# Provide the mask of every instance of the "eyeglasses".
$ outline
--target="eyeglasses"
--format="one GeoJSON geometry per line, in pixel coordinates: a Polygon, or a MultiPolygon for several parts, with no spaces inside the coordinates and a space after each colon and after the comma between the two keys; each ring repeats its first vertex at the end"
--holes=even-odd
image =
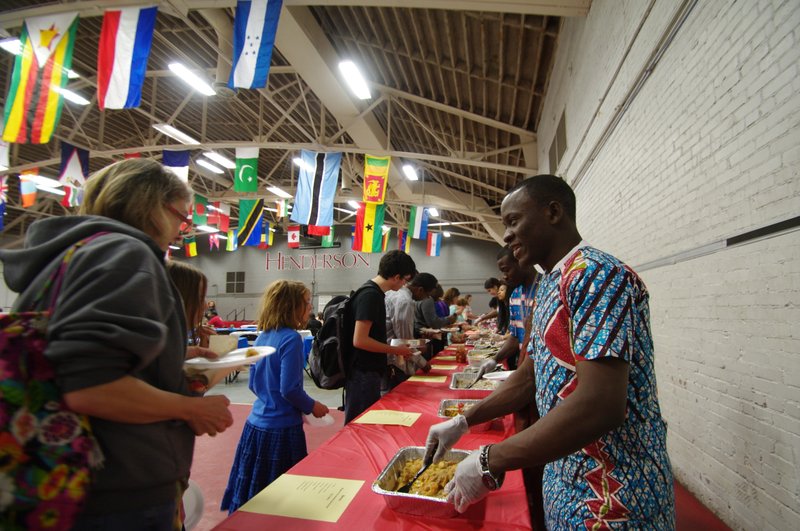
{"type": "Polygon", "coordinates": [[[190,224],[192,223],[192,217],[191,213],[185,215],[180,212],[170,204],[164,204],[165,208],[179,220],[180,222],[190,224]]]}

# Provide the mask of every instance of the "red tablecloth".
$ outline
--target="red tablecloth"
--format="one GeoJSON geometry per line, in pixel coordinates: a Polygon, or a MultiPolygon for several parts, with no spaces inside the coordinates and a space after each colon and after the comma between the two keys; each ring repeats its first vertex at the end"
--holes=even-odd
{"type": "MultiPolygon", "coordinates": [[[[531,529],[529,513],[521,474],[518,470],[508,473],[503,487],[469,509],[463,514],[447,519],[425,517],[403,514],[388,508],[383,497],[371,491],[372,483],[400,448],[406,446],[423,446],[430,426],[443,420],[437,416],[440,400],[451,398],[483,398],[487,392],[449,389],[451,374],[458,371],[431,370],[430,375],[448,375],[446,383],[405,382],[386,395],[370,409],[385,409],[423,413],[411,427],[374,425],[349,424],[290,470],[290,474],[365,480],[364,484],[337,523],[330,523],[237,511],[216,527],[216,530],[283,529],[327,529],[338,528],[356,531],[379,529],[427,530],[440,529],[481,529],[504,530],[531,529]]],[[[473,430],[462,438],[456,446],[460,449],[475,450],[481,445],[498,442],[510,435],[513,429],[511,420],[508,416],[502,424],[502,429],[495,423],[493,429],[482,431],[473,430]]],[[[433,364],[455,364],[434,358],[433,364]]]]}

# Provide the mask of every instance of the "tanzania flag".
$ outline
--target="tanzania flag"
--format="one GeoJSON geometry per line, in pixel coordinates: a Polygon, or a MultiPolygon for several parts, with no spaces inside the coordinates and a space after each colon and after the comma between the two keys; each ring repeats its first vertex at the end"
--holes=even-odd
{"type": "Polygon", "coordinates": [[[434,233],[432,232],[428,234],[427,243],[427,256],[435,257],[440,256],[441,241],[442,235],[441,233],[434,233]]]}
{"type": "Polygon", "coordinates": [[[194,237],[184,238],[184,245],[185,253],[186,257],[193,257],[197,256],[197,250],[196,241],[194,237]]]}
{"type": "Polygon", "coordinates": [[[408,231],[409,237],[420,239],[424,239],[427,235],[428,217],[428,213],[425,207],[412,206],[410,212],[410,218],[408,231]]]}
{"type": "Polygon", "coordinates": [[[373,203],[360,203],[357,213],[356,226],[356,231],[353,246],[354,250],[367,253],[380,252],[382,245],[382,228],[384,220],[385,209],[385,205],[380,205],[373,203]]]}
{"type": "Polygon", "coordinates": [[[238,247],[237,233],[237,229],[231,229],[227,231],[226,251],[235,251],[238,247]]]}
{"type": "Polygon", "coordinates": [[[263,210],[263,199],[257,200],[239,200],[239,211],[238,246],[249,245],[259,245],[260,241],[261,227],[261,222],[263,210]]]}
{"type": "Polygon", "coordinates": [[[198,194],[194,194],[194,207],[192,216],[194,225],[208,225],[208,202],[207,198],[198,194]]]}
{"type": "Polygon", "coordinates": [[[49,141],[59,121],[63,102],[61,91],[68,83],[67,69],[71,67],[72,56],[78,22],[78,12],[70,12],[25,19],[20,37],[22,54],[17,55],[5,106],[3,139],[9,142],[41,144],[49,141]]]}
{"type": "Polygon", "coordinates": [[[388,180],[388,176],[390,165],[390,157],[376,157],[365,155],[365,162],[363,192],[363,201],[367,203],[374,203],[383,204],[385,200],[385,193],[388,180]]]}
{"type": "Polygon", "coordinates": [[[239,192],[256,192],[258,188],[258,178],[257,174],[259,153],[259,148],[255,147],[248,147],[246,148],[236,148],[236,163],[234,185],[234,191],[239,192]]]}
{"type": "Polygon", "coordinates": [[[410,254],[411,243],[411,239],[407,233],[409,232],[398,229],[397,233],[398,235],[398,249],[403,251],[410,254]]]}
{"type": "Polygon", "coordinates": [[[331,225],[329,234],[323,236],[321,240],[321,246],[324,248],[329,248],[333,247],[334,239],[334,227],[331,225]]]}

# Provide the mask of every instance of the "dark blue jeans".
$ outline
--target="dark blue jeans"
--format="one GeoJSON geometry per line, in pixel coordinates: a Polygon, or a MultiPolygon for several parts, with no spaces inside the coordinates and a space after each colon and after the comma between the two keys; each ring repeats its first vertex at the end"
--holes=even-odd
{"type": "Polygon", "coordinates": [[[379,372],[369,371],[364,371],[354,368],[348,378],[345,384],[345,424],[350,422],[380,399],[382,376],[379,372]]]}
{"type": "Polygon", "coordinates": [[[173,531],[173,522],[175,518],[176,506],[174,501],[165,504],[132,511],[102,515],[84,515],[79,517],[72,531],[169,531],[173,531]]]}

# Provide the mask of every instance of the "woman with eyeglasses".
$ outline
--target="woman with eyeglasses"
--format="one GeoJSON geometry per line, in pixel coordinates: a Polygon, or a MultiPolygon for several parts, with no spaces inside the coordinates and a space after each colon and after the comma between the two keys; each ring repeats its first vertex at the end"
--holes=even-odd
{"type": "Polygon", "coordinates": [[[192,194],[186,184],[158,163],[140,158],[117,162],[95,173],[85,182],[83,203],[77,216],[51,217],[35,222],[27,231],[24,249],[0,251],[6,284],[20,294],[13,307],[17,311],[44,310],[49,297],[35,306],[38,293],[60,265],[66,253],[85,238],[93,238],[75,251],[65,271],[48,327],[48,344],[44,353],[53,365],[56,382],[69,409],[88,416],[104,458],[103,466],[95,470],[89,484],[87,500],[72,529],[172,529],[182,486],[189,476],[195,435],[220,433],[232,424],[227,397],[191,397],[182,369],[186,353],[187,326],[179,295],[166,274],[164,257],[168,247],[188,225],[192,194]]]}

